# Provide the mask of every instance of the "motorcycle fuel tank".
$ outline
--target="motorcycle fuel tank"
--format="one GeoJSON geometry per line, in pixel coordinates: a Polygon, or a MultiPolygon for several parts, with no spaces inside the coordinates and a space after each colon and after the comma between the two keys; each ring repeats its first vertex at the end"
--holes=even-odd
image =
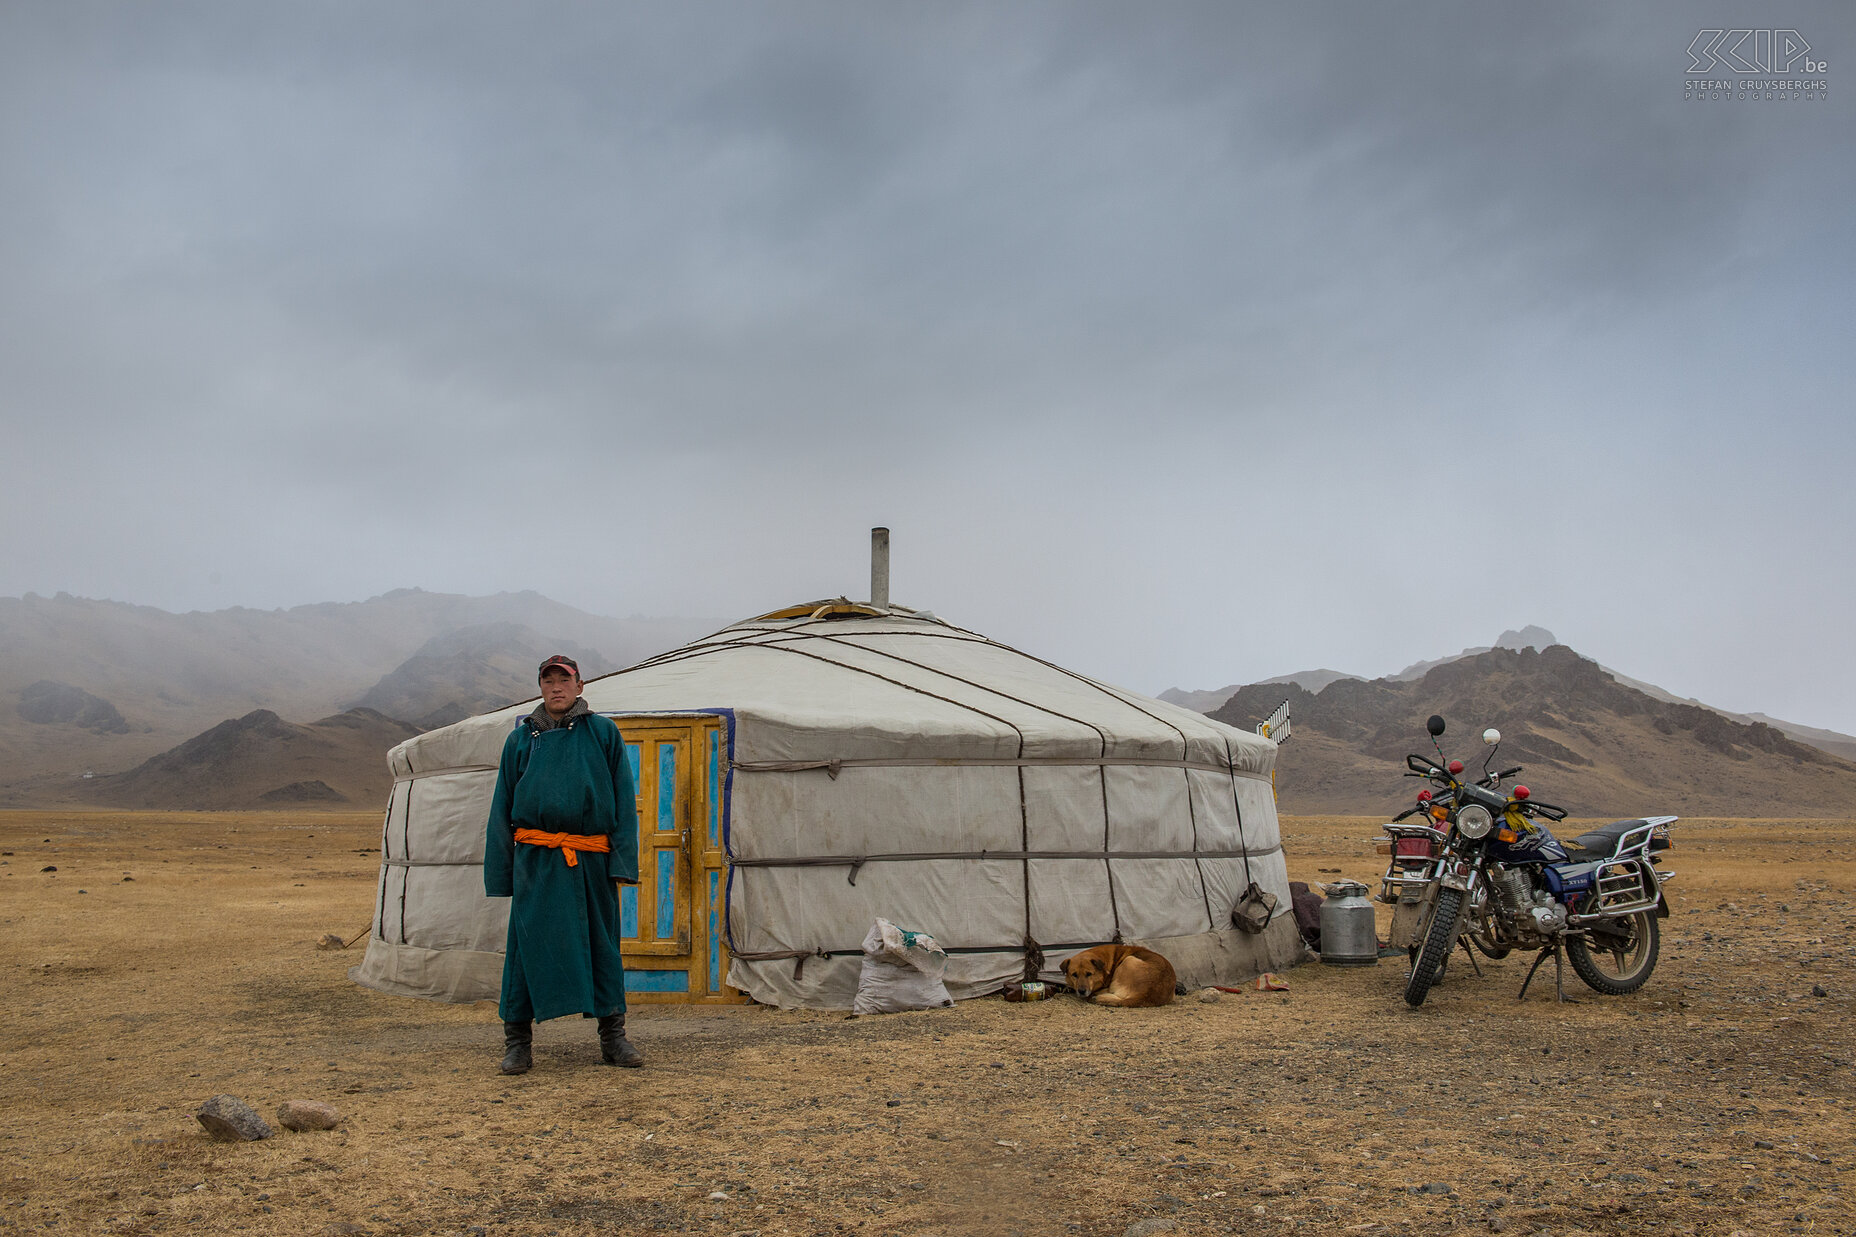
{"type": "Polygon", "coordinates": [[[1586,863],[1550,865],[1544,869],[1548,890],[1556,897],[1563,898],[1567,895],[1584,891],[1592,887],[1597,870],[1606,865],[1600,861],[1586,863]]]}
{"type": "Polygon", "coordinates": [[[1506,864],[1559,863],[1568,859],[1568,853],[1546,828],[1538,826],[1532,834],[1522,834],[1516,842],[1504,842],[1499,835],[1489,841],[1489,852],[1492,857],[1506,864]]]}

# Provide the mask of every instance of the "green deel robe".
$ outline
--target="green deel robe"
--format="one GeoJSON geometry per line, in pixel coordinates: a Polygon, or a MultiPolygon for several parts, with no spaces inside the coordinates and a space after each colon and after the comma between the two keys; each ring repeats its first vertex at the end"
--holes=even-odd
{"type": "Polygon", "coordinates": [[[486,836],[484,876],[486,895],[511,898],[500,1012],[505,1021],[545,1020],[576,1013],[597,1017],[625,1011],[619,902],[613,881],[637,883],[638,828],[633,780],[619,729],[609,718],[577,711],[552,730],[527,719],[505,740],[486,836]],[[514,829],[523,827],[555,832],[608,835],[610,854],[579,852],[577,866],[568,867],[563,850],[513,842],[514,829]]]}

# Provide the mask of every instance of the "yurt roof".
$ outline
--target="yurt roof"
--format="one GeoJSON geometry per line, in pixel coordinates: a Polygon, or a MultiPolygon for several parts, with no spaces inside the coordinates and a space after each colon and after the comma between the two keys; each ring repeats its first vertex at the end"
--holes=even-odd
{"type": "MultiPolygon", "coordinates": [[[[1215,770],[1267,776],[1276,750],[1268,739],[1212,721],[1202,714],[1098,682],[921,611],[848,602],[840,599],[798,604],[740,622],[630,667],[589,681],[584,694],[590,709],[612,715],[716,713],[732,717],[736,763],[971,763],[976,762],[1185,763],[1215,770]]],[[[516,719],[533,708],[533,699],[410,739],[394,749],[390,760],[401,773],[490,762],[516,719]]]]}

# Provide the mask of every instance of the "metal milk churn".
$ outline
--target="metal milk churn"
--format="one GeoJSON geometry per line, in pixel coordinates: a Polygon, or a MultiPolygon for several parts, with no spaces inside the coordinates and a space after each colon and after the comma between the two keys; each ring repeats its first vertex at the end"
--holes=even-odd
{"type": "Polygon", "coordinates": [[[1365,885],[1351,881],[1341,881],[1325,886],[1326,896],[1320,911],[1321,939],[1320,958],[1325,965],[1364,966],[1377,964],[1378,954],[1374,909],[1365,885]]]}

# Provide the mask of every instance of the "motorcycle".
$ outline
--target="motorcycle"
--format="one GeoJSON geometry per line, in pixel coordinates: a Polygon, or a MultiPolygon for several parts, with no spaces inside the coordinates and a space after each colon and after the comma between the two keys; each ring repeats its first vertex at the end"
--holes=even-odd
{"type": "Polygon", "coordinates": [[[1433,715],[1426,724],[1437,756],[1408,755],[1406,776],[1425,780],[1416,805],[1388,823],[1376,849],[1390,857],[1380,899],[1396,903],[1394,939],[1398,940],[1400,921],[1413,925],[1407,943],[1411,964],[1404,995],[1412,1008],[1422,1004],[1458,945],[1497,959],[1518,948],[1540,951],[1521,988],[1521,998],[1546,959],[1553,956],[1559,998],[1564,1001],[1561,955],[1585,984],[1601,994],[1622,995],[1641,989],[1655,969],[1660,943],[1659,921],[1670,913],[1661,888],[1676,874],[1657,862],[1670,847],[1669,827],[1678,817],[1658,816],[1618,821],[1563,842],[1539,821],[1560,822],[1568,812],[1534,799],[1525,784],[1504,793],[1501,785],[1522,772],[1521,766],[1490,772],[1502,735],[1492,727],[1481,736],[1490,749],[1479,778],[1466,781],[1463,761],[1447,759],[1438,741],[1447,728],[1443,718],[1433,715]]]}

